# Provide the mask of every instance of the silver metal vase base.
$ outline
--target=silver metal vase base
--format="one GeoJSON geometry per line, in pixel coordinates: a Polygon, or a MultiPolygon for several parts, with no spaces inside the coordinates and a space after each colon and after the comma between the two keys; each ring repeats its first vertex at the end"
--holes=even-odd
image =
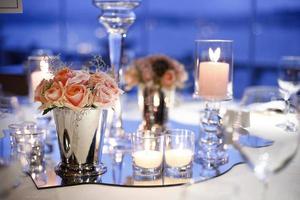
{"type": "Polygon", "coordinates": [[[99,176],[106,172],[106,167],[98,161],[101,160],[101,151],[103,134],[106,126],[107,110],[96,109],[92,108],[86,108],[77,112],[67,108],[56,108],[53,112],[57,131],[59,146],[61,161],[55,169],[56,173],[62,178],[67,177],[72,178],[73,176],[74,181],[82,181],[81,177],[99,176]],[[80,179],[75,180],[76,177],[80,179]]]}

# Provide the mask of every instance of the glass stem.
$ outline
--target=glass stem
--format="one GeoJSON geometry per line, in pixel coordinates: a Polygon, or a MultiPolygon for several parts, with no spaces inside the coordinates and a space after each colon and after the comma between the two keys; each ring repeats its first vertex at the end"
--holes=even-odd
{"type": "MultiPolygon", "coordinates": [[[[121,60],[122,56],[122,48],[124,36],[124,34],[118,33],[109,33],[109,55],[113,73],[119,87],[122,88],[121,78],[122,68],[121,60]]],[[[117,130],[116,131],[116,136],[123,136],[123,125],[122,116],[121,99],[119,98],[118,102],[116,102],[114,117],[115,124],[114,125],[117,130]]]]}
{"type": "Polygon", "coordinates": [[[119,86],[121,85],[120,77],[121,73],[121,65],[122,51],[123,37],[124,39],[123,34],[119,33],[109,33],[109,53],[112,70],[113,70],[114,76],[119,86]]]}
{"type": "Polygon", "coordinates": [[[269,187],[269,185],[267,181],[264,181],[263,184],[262,199],[263,200],[267,200],[267,195],[269,187]]]}

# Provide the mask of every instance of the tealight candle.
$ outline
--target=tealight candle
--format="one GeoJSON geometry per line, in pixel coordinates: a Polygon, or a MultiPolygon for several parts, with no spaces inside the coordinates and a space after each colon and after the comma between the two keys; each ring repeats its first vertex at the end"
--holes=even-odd
{"type": "Polygon", "coordinates": [[[146,177],[152,180],[161,176],[162,172],[163,155],[164,145],[164,136],[160,134],[155,134],[153,132],[146,130],[142,130],[132,134],[132,143],[133,175],[135,178],[135,180],[143,179],[146,177]]]}
{"type": "Polygon", "coordinates": [[[163,157],[163,153],[159,151],[151,150],[141,150],[143,151],[138,151],[133,153],[133,158],[135,165],[136,165],[143,168],[149,169],[154,168],[158,168],[162,163],[163,157]]]}
{"type": "Polygon", "coordinates": [[[191,177],[192,173],[191,167],[192,168],[195,143],[195,135],[192,131],[184,129],[175,129],[171,130],[165,130],[165,151],[164,156],[165,170],[165,174],[168,176],[180,178],[187,178],[191,177]]]}
{"type": "Polygon", "coordinates": [[[200,96],[209,99],[222,99],[226,98],[227,94],[227,90],[229,79],[229,72],[230,66],[228,63],[222,62],[218,62],[221,53],[220,48],[218,48],[214,51],[211,49],[209,49],[209,56],[211,61],[201,62],[200,61],[199,68],[199,91],[198,91],[200,96]]]}
{"type": "Polygon", "coordinates": [[[171,167],[183,167],[188,165],[192,162],[193,154],[192,150],[188,149],[169,149],[171,150],[166,150],[165,155],[165,160],[167,165],[171,167]]]}

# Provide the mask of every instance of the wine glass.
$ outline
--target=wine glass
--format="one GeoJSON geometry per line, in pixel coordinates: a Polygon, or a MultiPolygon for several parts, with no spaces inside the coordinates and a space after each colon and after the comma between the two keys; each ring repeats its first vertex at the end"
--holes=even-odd
{"type": "Polygon", "coordinates": [[[268,181],[270,177],[282,171],[290,162],[293,159],[297,152],[299,144],[299,120],[298,112],[292,113],[289,117],[284,112],[285,106],[285,102],[279,89],[275,87],[253,87],[246,90],[241,101],[240,108],[240,112],[249,112],[249,119],[250,123],[248,127],[242,127],[243,122],[241,117],[237,117],[234,125],[234,129],[232,139],[234,147],[238,149],[249,166],[253,171],[257,178],[263,182],[265,187],[264,191],[264,195],[266,195],[266,190],[268,186],[268,181]],[[248,139],[254,136],[270,141],[270,143],[264,146],[255,148],[255,147],[249,145],[248,139]],[[287,120],[288,117],[291,122],[295,125],[294,131],[283,129],[276,125],[287,120]]]}
{"type": "MultiPolygon", "coordinates": [[[[288,114],[291,112],[290,103],[290,99],[291,95],[297,93],[300,89],[300,56],[283,56],[281,60],[279,65],[278,76],[278,84],[283,95],[286,105],[285,109],[285,113],[288,114]]],[[[288,131],[295,131],[295,125],[289,120],[287,120],[287,121],[283,123],[278,125],[288,131]]]]}

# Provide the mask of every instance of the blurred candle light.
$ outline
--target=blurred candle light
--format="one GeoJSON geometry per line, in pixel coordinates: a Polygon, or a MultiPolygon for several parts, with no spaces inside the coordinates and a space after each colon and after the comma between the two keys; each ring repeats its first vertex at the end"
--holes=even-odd
{"type": "MultiPolygon", "coordinates": [[[[39,71],[35,71],[31,73],[31,84],[32,90],[34,91],[41,81],[44,79],[48,80],[52,78],[52,74],[49,71],[49,64],[47,60],[43,59],[39,62],[39,71]]],[[[31,97],[33,100],[33,96],[31,97]]],[[[34,93],[35,92],[33,92],[32,96],[34,93]]]]}

